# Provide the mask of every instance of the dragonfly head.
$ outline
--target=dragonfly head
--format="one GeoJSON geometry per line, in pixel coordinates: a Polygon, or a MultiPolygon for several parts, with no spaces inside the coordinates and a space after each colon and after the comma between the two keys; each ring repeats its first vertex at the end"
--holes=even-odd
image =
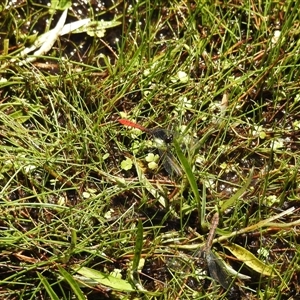
{"type": "Polygon", "coordinates": [[[156,143],[161,144],[170,144],[173,140],[173,134],[166,130],[161,128],[156,128],[154,129],[153,129],[152,133],[155,139],[156,143]],[[160,140],[162,141],[159,141],[160,140]]]}

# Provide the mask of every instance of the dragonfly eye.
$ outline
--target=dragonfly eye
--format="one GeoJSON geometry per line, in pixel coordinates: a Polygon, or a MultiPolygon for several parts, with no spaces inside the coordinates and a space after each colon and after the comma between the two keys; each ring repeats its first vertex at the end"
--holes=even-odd
{"type": "Polygon", "coordinates": [[[166,143],[169,144],[173,141],[173,134],[168,134],[170,135],[166,135],[165,140],[166,143]]]}

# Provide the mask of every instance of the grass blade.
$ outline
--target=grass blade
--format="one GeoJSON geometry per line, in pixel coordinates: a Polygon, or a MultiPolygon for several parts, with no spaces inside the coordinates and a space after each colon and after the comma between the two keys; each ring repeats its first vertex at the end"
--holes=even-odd
{"type": "Polygon", "coordinates": [[[205,212],[205,202],[201,201],[197,183],[194,175],[188,161],[184,155],[177,141],[175,139],[173,142],[176,152],[178,158],[186,175],[191,188],[194,195],[194,198],[198,206],[198,211],[199,221],[201,229],[202,230],[206,227],[203,216],[204,216],[205,212]]]}
{"type": "Polygon", "coordinates": [[[85,277],[89,280],[92,280],[98,282],[98,283],[109,287],[113,289],[114,290],[125,292],[134,292],[135,290],[127,280],[121,279],[105,273],[89,268],[85,267],[81,267],[77,265],[76,264],[73,268],[75,269],[77,273],[85,277]]]}
{"type": "Polygon", "coordinates": [[[135,251],[133,261],[133,271],[134,273],[137,272],[139,265],[141,255],[143,247],[143,225],[141,220],[138,221],[137,234],[135,247],[135,251]]]}
{"type": "Polygon", "coordinates": [[[236,200],[240,197],[241,197],[244,192],[246,191],[252,180],[253,174],[253,169],[252,169],[248,178],[246,182],[232,197],[222,203],[220,210],[220,213],[225,211],[226,209],[235,204],[236,200]]]}
{"type": "Polygon", "coordinates": [[[75,294],[77,298],[77,299],[81,300],[85,300],[86,299],[85,296],[81,290],[78,284],[70,273],[69,273],[64,269],[62,267],[58,267],[58,269],[63,278],[67,281],[70,286],[75,294]]]}
{"type": "Polygon", "coordinates": [[[44,286],[51,300],[58,300],[60,299],[53,289],[52,288],[48,281],[41,273],[37,273],[38,276],[41,281],[41,282],[44,286]]]}

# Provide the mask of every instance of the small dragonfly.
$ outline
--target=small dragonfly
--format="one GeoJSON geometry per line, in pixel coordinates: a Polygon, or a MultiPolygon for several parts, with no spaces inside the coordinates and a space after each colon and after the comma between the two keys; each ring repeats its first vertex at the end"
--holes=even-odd
{"type": "Polygon", "coordinates": [[[224,289],[228,289],[230,287],[232,279],[225,268],[224,264],[223,263],[216,255],[212,250],[211,250],[217,227],[219,223],[219,214],[215,213],[213,217],[211,222],[211,226],[207,239],[205,246],[196,254],[197,256],[202,253],[203,253],[206,260],[210,275],[213,279],[220,283],[221,285],[224,289]]]}
{"type": "Polygon", "coordinates": [[[159,153],[162,158],[163,156],[163,165],[165,169],[169,175],[173,175],[175,173],[178,177],[182,176],[182,170],[176,162],[175,158],[171,152],[168,146],[172,143],[173,139],[173,134],[164,129],[159,127],[151,129],[146,128],[141,125],[126,119],[118,119],[118,122],[123,125],[128,126],[139,129],[144,132],[154,137],[154,141],[158,148],[159,153]]]}

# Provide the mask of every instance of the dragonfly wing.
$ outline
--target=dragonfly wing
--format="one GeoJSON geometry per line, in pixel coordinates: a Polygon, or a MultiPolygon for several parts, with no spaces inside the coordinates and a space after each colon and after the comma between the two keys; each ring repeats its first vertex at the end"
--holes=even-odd
{"type": "Polygon", "coordinates": [[[228,289],[230,287],[232,280],[225,267],[219,258],[218,258],[211,250],[206,253],[206,258],[209,271],[211,277],[219,283],[224,289],[228,289]]]}
{"type": "Polygon", "coordinates": [[[167,151],[159,150],[160,156],[164,157],[163,158],[163,165],[168,174],[172,176],[173,175],[175,175],[179,177],[183,175],[182,170],[178,164],[177,163],[175,158],[171,152],[169,151],[167,151]]]}

